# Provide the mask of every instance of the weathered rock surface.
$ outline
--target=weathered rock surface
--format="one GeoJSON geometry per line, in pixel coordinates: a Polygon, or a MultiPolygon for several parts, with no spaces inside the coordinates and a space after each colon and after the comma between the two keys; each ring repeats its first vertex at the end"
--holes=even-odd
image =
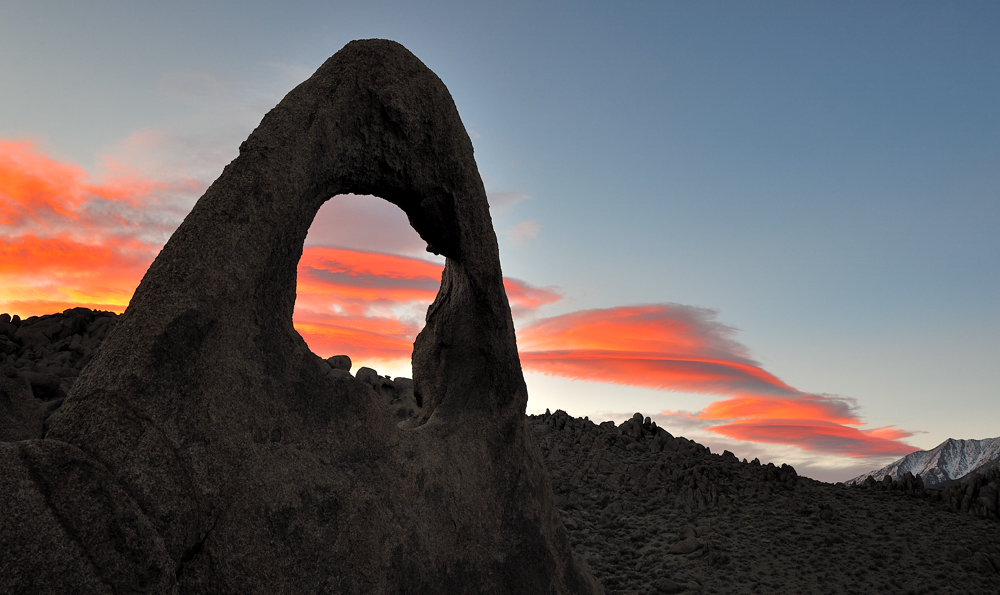
{"type": "Polygon", "coordinates": [[[352,367],[352,362],[349,356],[345,355],[335,355],[330,357],[326,360],[333,369],[341,370],[349,372],[352,367]]]}
{"type": "MultiPolygon", "coordinates": [[[[526,398],[487,200],[466,131],[444,84],[401,45],[371,39],[348,44],[270,112],[170,239],[143,279],[127,309],[47,424],[44,439],[0,444],[0,476],[6,509],[0,529],[0,592],[104,593],[599,593],[600,587],[575,560],[555,509],[541,454],[524,421],[526,398]],[[402,208],[431,251],[447,256],[441,288],[413,349],[413,399],[422,405],[416,416],[398,424],[371,387],[311,353],[292,325],[297,264],[310,223],[324,201],[335,194],[351,193],[379,195],[402,208]]],[[[16,344],[33,351],[75,329],[49,323],[15,330],[16,344]]],[[[38,377],[39,391],[58,400],[60,385],[38,377]]]]}
{"type": "Polygon", "coordinates": [[[0,376],[0,442],[26,440],[41,437],[45,415],[44,405],[32,396],[27,381],[0,376]]]}

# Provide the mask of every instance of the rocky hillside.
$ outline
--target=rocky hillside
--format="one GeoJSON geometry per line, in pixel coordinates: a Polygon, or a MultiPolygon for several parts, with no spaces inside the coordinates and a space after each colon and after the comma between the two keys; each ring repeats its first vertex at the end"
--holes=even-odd
{"type": "Polygon", "coordinates": [[[600,425],[559,412],[528,418],[546,458],[560,512],[576,553],[586,559],[610,593],[702,592],[726,594],[753,593],[1000,593],[1000,527],[995,519],[1000,473],[943,491],[924,488],[913,475],[898,481],[870,482],[863,487],[828,484],[797,476],[791,467],[740,461],[730,453],[711,454],[707,448],[680,437],[674,437],[639,414],[617,427],[608,421],[600,425]]]}
{"type": "MultiPolygon", "coordinates": [[[[728,451],[718,455],[690,440],[673,436],[640,414],[619,425],[609,422],[598,424],[559,411],[526,418],[546,459],[561,520],[569,532],[575,554],[592,568],[609,593],[957,593],[1000,593],[1000,525],[996,519],[1000,497],[1000,470],[995,469],[944,489],[927,488],[919,476],[867,480],[857,487],[827,484],[798,476],[792,467],[742,461],[728,451]]],[[[57,314],[23,320],[0,315],[0,429],[0,440],[16,440],[41,435],[45,418],[61,404],[74,381],[117,320],[113,313],[76,309],[57,314]],[[11,402],[4,382],[30,387],[35,403],[11,402]]],[[[401,420],[416,414],[421,404],[414,401],[409,379],[383,377],[366,367],[354,375],[369,384],[401,420]]],[[[349,359],[330,357],[328,374],[349,374],[349,359]]]]}

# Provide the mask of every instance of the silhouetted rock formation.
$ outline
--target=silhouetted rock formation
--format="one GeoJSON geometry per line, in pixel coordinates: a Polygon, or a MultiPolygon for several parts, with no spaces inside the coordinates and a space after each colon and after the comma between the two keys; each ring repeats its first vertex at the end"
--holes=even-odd
{"type": "MultiPolygon", "coordinates": [[[[137,289],[128,308],[51,419],[44,439],[0,443],[0,488],[6,508],[0,528],[2,592],[281,593],[598,593],[601,587],[574,561],[564,528],[559,524],[541,454],[525,424],[526,395],[488,205],[467,134],[445,85],[415,57],[394,41],[350,42],[268,114],[163,248],[137,289]],[[441,288],[413,348],[413,400],[421,405],[416,417],[397,424],[383,399],[373,398],[371,387],[311,353],[292,325],[297,265],[308,228],[321,204],[334,194],[351,193],[379,195],[402,208],[431,251],[447,256],[441,288]]],[[[25,344],[51,339],[53,331],[19,338],[25,344]]]]}
{"type": "MultiPolygon", "coordinates": [[[[791,467],[740,461],[731,453],[713,454],[705,447],[682,437],[673,437],[640,414],[617,426],[612,421],[599,424],[558,412],[526,418],[545,456],[556,494],[555,501],[576,555],[590,561],[598,578],[607,583],[610,593],[766,593],[936,592],[995,593],[1000,584],[1000,540],[995,519],[1000,473],[993,470],[946,488],[923,488],[917,475],[868,483],[856,489],[800,478],[791,467]]],[[[66,355],[69,345],[80,340],[55,336],[53,341],[30,348],[13,338],[13,354],[0,369],[12,377],[25,411],[48,413],[40,400],[31,398],[18,371],[46,369],[53,361],[68,359],[64,374],[71,383],[81,363],[66,355]]],[[[104,326],[113,326],[114,314],[96,312],[81,334],[96,351],[104,326]]],[[[369,381],[395,388],[395,404],[406,395],[408,378],[389,380],[369,368],[369,381]]],[[[77,308],[64,313],[27,319],[23,324],[49,325],[82,315],[77,308]]],[[[351,378],[346,356],[335,356],[325,374],[351,378]]],[[[74,476],[66,473],[47,483],[53,490],[74,476]]],[[[8,568],[0,556],[0,576],[13,576],[20,568],[8,568]]],[[[368,399],[387,402],[368,385],[368,399]]],[[[0,327],[0,342],[14,334],[0,327]]],[[[39,537],[26,535],[28,545],[39,537]]]]}

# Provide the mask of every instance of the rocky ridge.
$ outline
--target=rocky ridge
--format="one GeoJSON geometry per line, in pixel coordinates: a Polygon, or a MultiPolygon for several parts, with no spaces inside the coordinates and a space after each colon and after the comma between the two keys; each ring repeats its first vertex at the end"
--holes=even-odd
{"type": "MultiPolygon", "coordinates": [[[[117,324],[119,316],[114,312],[72,308],[60,313],[29,317],[23,320],[18,315],[0,314],[0,375],[8,379],[0,388],[0,442],[44,437],[43,424],[62,404],[83,369],[90,361],[107,334],[117,324]],[[20,400],[21,394],[30,394],[34,400],[20,400]]],[[[362,367],[352,376],[352,360],[346,355],[336,355],[326,359],[321,366],[325,375],[337,377],[352,377],[368,386],[392,412],[392,416],[398,421],[416,417],[421,409],[411,378],[381,376],[372,368],[362,367]]]]}
{"type": "Polygon", "coordinates": [[[793,468],[737,459],[732,453],[714,454],[699,444],[672,435],[639,414],[617,426],[610,421],[599,424],[558,411],[528,418],[545,456],[560,511],[576,554],[586,560],[609,592],[624,593],[947,593],[997,593],[1000,588],[1000,547],[996,511],[1000,474],[991,473],[945,490],[927,489],[912,475],[897,481],[870,482],[861,487],[825,483],[797,476],[793,468]]]}
{"type": "MultiPolygon", "coordinates": [[[[586,561],[609,593],[853,593],[876,592],[923,593],[997,593],[1000,588],[1000,542],[996,525],[1000,470],[993,470],[944,489],[926,488],[918,475],[867,481],[856,487],[827,484],[798,476],[793,468],[737,459],[732,453],[713,454],[704,446],[671,434],[639,414],[622,424],[590,422],[559,411],[526,418],[544,456],[555,494],[555,504],[576,556],[586,561]]],[[[112,313],[79,309],[23,320],[0,316],[0,352],[5,353],[1,368],[10,385],[32,392],[38,438],[45,418],[62,403],[51,378],[59,378],[59,390],[67,392],[118,317],[112,313]]],[[[366,384],[398,421],[420,413],[410,379],[381,377],[374,369],[361,367],[352,377],[366,384]]],[[[350,377],[350,357],[335,356],[324,361],[326,375],[350,377]]],[[[0,432],[19,419],[8,406],[0,432]]],[[[6,433],[2,440],[24,439],[6,433]]]]}

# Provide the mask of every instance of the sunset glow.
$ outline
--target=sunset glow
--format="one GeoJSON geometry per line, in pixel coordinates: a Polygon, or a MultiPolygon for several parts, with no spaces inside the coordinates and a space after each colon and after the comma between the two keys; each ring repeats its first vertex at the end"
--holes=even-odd
{"type": "MultiPolygon", "coordinates": [[[[865,430],[851,399],[803,393],[763,369],[735,339],[736,330],[716,321],[716,311],[677,304],[652,304],[585,310],[539,318],[539,309],[562,300],[562,294],[551,288],[535,287],[518,279],[504,278],[504,284],[517,325],[521,362],[526,371],[587,381],[726,397],[692,413],[663,412],[704,421],[708,431],[736,440],[793,445],[806,450],[856,457],[908,453],[915,449],[899,441],[912,434],[890,427],[865,430]]],[[[0,310],[27,316],[51,313],[78,306],[122,312],[150,263],[184,214],[170,194],[191,190],[191,184],[172,185],[132,175],[112,166],[98,184],[80,167],[50,159],[29,142],[0,141],[0,310]]],[[[317,355],[349,354],[356,362],[381,362],[408,367],[413,341],[439,288],[443,265],[419,258],[339,247],[307,245],[299,262],[294,326],[317,355]]]]}
{"type": "Polygon", "coordinates": [[[80,166],[59,162],[43,154],[30,142],[0,140],[0,248],[0,301],[4,308],[25,316],[45,314],[71,307],[82,306],[119,312],[124,310],[134,289],[161,246],[160,242],[147,238],[162,232],[178,216],[162,197],[179,189],[139,176],[129,176],[118,169],[96,184],[80,166]]]}
{"type": "Polygon", "coordinates": [[[418,259],[373,252],[364,252],[337,248],[319,247],[305,248],[298,266],[297,307],[316,307],[334,300],[339,304],[365,308],[375,304],[388,306],[398,303],[423,302],[425,306],[432,301],[440,285],[442,267],[434,263],[418,259]]]}
{"type": "Polygon", "coordinates": [[[776,398],[742,397],[713,402],[703,409],[699,417],[703,419],[720,420],[740,418],[749,419],[757,418],[772,419],[821,419],[838,424],[857,425],[862,424],[853,412],[851,403],[845,400],[805,394],[796,398],[776,398]]]}
{"type": "Polygon", "coordinates": [[[897,439],[910,436],[910,433],[896,430],[888,432],[892,439],[886,437],[886,429],[866,431],[820,419],[745,419],[710,428],[710,430],[724,436],[738,440],[792,445],[809,451],[858,457],[867,457],[880,455],[903,456],[919,449],[902,443],[897,439]]]}

